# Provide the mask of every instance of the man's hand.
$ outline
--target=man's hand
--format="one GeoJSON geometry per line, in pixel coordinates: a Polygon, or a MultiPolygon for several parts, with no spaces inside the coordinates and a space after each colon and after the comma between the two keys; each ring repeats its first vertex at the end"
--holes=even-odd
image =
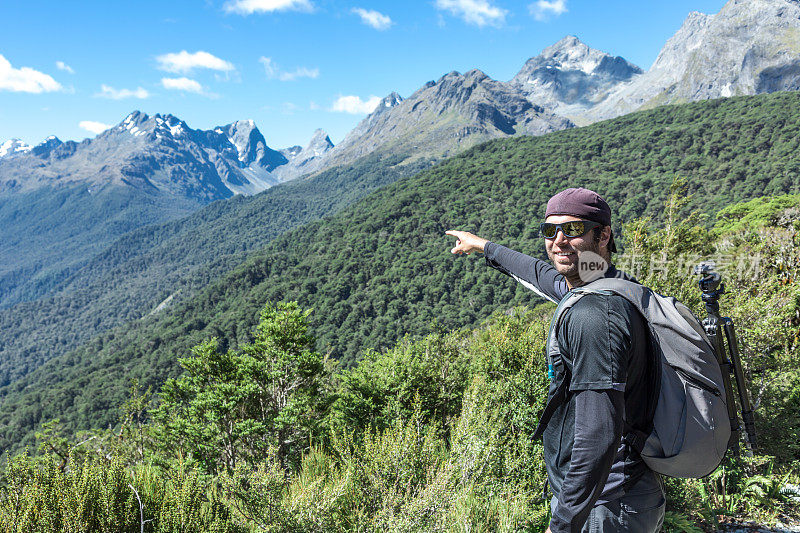
{"type": "Polygon", "coordinates": [[[484,252],[485,245],[488,241],[471,233],[462,231],[449,230],[444,233],[456,237],[458,240],[455,247],[451,249],[451,253],[456,254],[469,254],[475,251],[480,252],[484,252]]]}

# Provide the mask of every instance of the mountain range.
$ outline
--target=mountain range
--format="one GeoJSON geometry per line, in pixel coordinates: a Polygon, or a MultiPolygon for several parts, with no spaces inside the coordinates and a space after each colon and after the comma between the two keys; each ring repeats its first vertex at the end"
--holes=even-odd
{"type": "Polygon", "coordinates": [[[591,48],[574,36],[567,36],[553,45],[544,49],[541,54],[528,60],[517,74],[508,83],[532,102],[536,102],[562,116],[580,117],[605,100],[611,92],[642,74],[642,70],[619,56],[615,57],[603,52],[591,48]]]}
{"type": "Polygon", "coordinates": [[[147,115],[137,111],[93,139],[63,142],[54,136],[33,147],[26,147],[17,142],[3,143],[5,156],[0,159],[0,239],[3,243],[0,264],[0,306],[41,296],[55,282],[66,277],[112,241],[137,227],[182,217],[211,202],[232,197],[236,194],[255,194],[282,181],[272,171],[281,166],[297,169],[322,156],[332,145],[324,132],[318,132],[306,149],[291,149],[282,153],[269,147],[253,121],[245,120],[208,130],[195,130],[173,115],[147,115]]]}
{"type": "Polygon", "coordinates": [[[301,175],[353,161],[376,150],[427,153],[430,157],[445,156],[491,138],[518,135],[535,135],[610,118],[657,105],[800,88],[800,2],[796,0],[729,0],[718,14],[690,13],[679,30],[667,41],[650,69],[645,71],[621,57],[591,48],[574,36],[565,37],[526,62],[509,82],[495,81],[477,69],[463,74],[454,71],[426,84],[406,99],[392,92],[335,147],[320,129],[305,148],[271,149],[252,121],[240,121],[208,131],[193,130],[173,115],[146,116],[136,111],[92,141],[62,143],[53,136],[34,148],[12,139],[0,145],[0,193],[12,189],[23,190],[35,183],[59,184],[85,180],[91,171],[95,184],[124,178],[205,201],[237,194],[252,194],[301,175]],[[7,165],[12,155],[17,165],[7,165]],[[19,157],[38,155],[38,159],[19,157]]]}
{"type": "Polygon", "coordinates": [[[798,89],[800,72],[800,3],[796,0],[730,0],[717,15],[690,14],[647,72],[623,59],[591,48],[573,36],[566,37],[529,60],[509,82],[494,80],[479,70],[451,72],[425,84],[406,99],[392,92],[335,147],[325,132],[319,129],[305,147],[270,148],[253,121],[244,120],[207,130],[194,130],[174,115],[132,112],[113,128],[79,143],[51,137],[33,148],[13,139],[0,145],[0,322],[1,384],[8,383],[106,330],[150,314],[169,312],[170,306],[193,297],[195,292],[286,231],[338,211],[383,186],[493,138],[542,135],[660,105],[720,97],[798,89]]]}
{"type": "MultiPolygon", "coordinates": [[[[308,223],[361,199],[375,189],[430,166],[426,160],[400,166],[403,157],[368,156],[349,166],[329,169],[308,178],[293,180],[253,196],[237,195],[225,201],[215,202],[184,217],[159,224],[147,225],[129,232],[62,277],[41,279],[38,285],[20,285],[40,292],[40,296],[27,301],[18,301],[0,309],[0,387],[20,377],[47,360],[90,340],[94,336],[123,323],[169,312],[172,307],[191,297],[214,279],[238,265],[249,255],[289,229],[308,223]]],[[[25,296],[21,291],[6,298],[25,296]]]]}
{"type": "Polygon", "coordinates": [[[443,159],[488,139],[518,135],[539,135],[659,105],[720,97],[800,88],[800,3],[796,0],[731,0],[715,15],[691,13],[676,34],[670,38],[649,70],[645,71],[622,58],[592,48],[570,35],[528,60],[509,82],[496,81],[477,69],[461,74],[454,71],[424,85],[406,99],[392,92],[335,147],[323,130],[318,130],[304,148],[271,149],[253,121],[245,120],[207,130],[194,130],[172,114],[149,116],[136,111],[99,136],[76,143],[51,137],[33,148],[13,139],[0,144],[0,240],[4,243],[0,263],[0,307],[42,296],[54,282],[69,276],[104,246],[134,228],[179,218],[211,202],[241,194],[250,195],[301,176],[352,163],[369,154],[401,156],[407,161],[443,159]]]}
{"type": "Polygon", "coordinates": [[[29,192],[44,187],[58,188],[80,183],[88,188],[125,185],[143,190],[168,194],[204,204],[238,194],[254,194],[281,182],[272,174],[276,168],[322,156],[326,150],[320,150],[318,132],[307,150],[294,148],[281,151],[271,149],[252,120],[243,120],[209,130],[194,130],[176,116],[156,114],[152,117],[135,110],[118,124],[95,137],[78,143],[71,141],[65,143],[52,136],[37,146],[28,147],[13,139],[3,144],[0,156],[0,195],[29,192]]]}

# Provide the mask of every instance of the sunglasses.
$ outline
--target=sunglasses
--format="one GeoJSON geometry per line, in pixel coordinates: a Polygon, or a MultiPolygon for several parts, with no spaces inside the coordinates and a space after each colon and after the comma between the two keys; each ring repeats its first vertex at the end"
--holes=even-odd
{"type": "Polygon", "coordinates": [[[559,229],[561,230],[564,236],[570,238],[582,236],[592,229],[602,225],[599,223],[591,221],[578,220],[566,222],[560,224],[548,223],[540,223],[540,231],[543,237],[547,239],[554,239],[559,229]]]}

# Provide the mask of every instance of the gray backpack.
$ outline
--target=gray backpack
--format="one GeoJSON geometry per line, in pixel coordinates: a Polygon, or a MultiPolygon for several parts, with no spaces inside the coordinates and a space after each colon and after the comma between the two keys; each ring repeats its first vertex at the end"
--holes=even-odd
{"type": "MultiPolygon", "coordinates": [[[[566,311],[584,295],[589,293],[616,294],[622,296],[637,308],[650,326],[650,344],[660,362],[660,387],[652,418],[652,431],[648,434],[627,428],[626,441],[637,449],[648,466],[656,472],[675,477],[703,477],[712,472],[721,462],[728,448],[731,432],[721,370],[713,349],[699,321],[685,305],[671,297],[664,297],[637,283],[615,278],[602,278],[582,287],[574,288],[560,302],[552,321],[547,344],[548,354],[551,359],[561,357],[556,335],[558,324],[566,311]]],[[[541,418],[537,435],[541,433],[556,407],[548,404],[541,418]]],[[[557,403],[564,400],[567,394],[565,386],[560,399],[552,398],[557,403]]]]}

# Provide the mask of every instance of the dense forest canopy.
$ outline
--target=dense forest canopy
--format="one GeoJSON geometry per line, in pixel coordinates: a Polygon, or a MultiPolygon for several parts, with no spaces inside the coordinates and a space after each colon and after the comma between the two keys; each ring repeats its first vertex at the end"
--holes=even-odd
{"type": "MultiPolygon", "coordinates": [[[[2,300],[2,279],[0,283],[0,387],[18,379],[54,356],[63,354],[104,331],[190,298],[213,280],[237,266],[252,250],[260,248],[285,231],[334,212],[358,200],[376,188],[428,167],[430,163],[423,159],[413,164],[399,165],[400,155],[373,154],[348,167],[331,169],[312,177],[301,178],[272,188],[254,197],[239,196],[204,207],[186,218],[158,225],[145,226],[127,234],[89,260],[80,255],[82,267],[45,278],[38,277],[30,295],[45,294],[41,298],[12,305],[12,299],[2,300]]],[[[70,254],[65,251],[64,262],[72,261],[70,254]]],[[[37,259],[28,258],[32,265],[37,259]]]]}

